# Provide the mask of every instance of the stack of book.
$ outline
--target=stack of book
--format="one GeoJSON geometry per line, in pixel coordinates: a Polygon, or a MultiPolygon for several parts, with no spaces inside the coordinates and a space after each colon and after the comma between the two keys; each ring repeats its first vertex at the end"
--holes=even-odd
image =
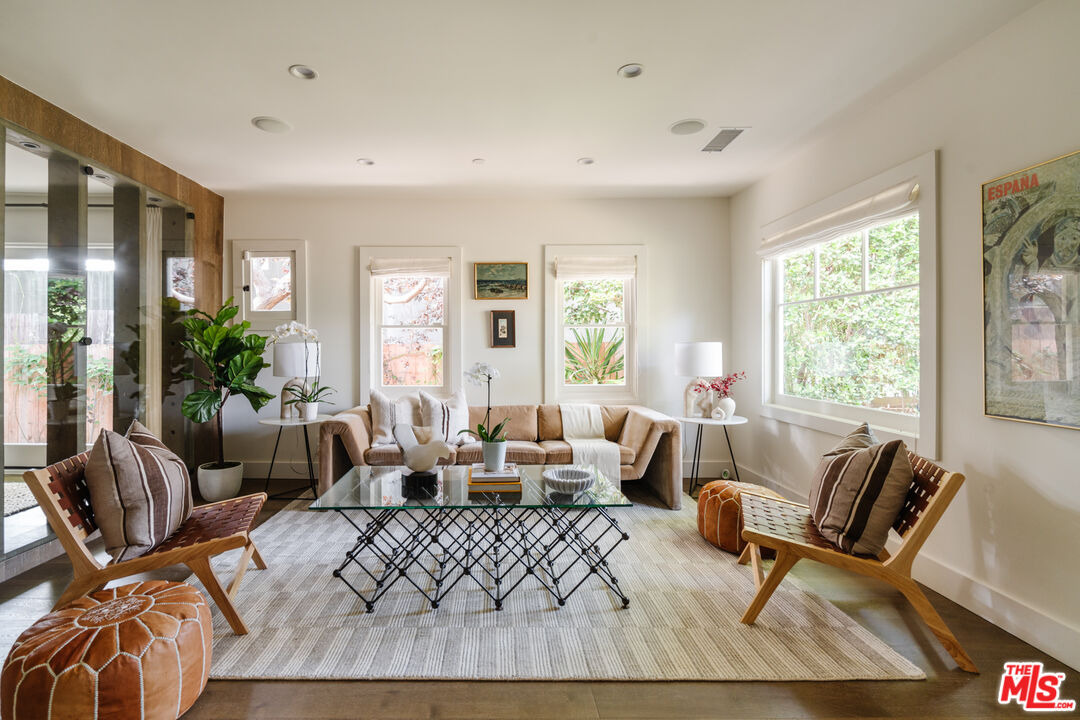
{"type": "Polygon", "coordinates": [[[469,467],[468,486],[469,493],[520,493],[522,489],[520,473],[515,463],[507,463],[502,471],[496,472],[485,471],[483,463],[475,463],[469,467]]]}

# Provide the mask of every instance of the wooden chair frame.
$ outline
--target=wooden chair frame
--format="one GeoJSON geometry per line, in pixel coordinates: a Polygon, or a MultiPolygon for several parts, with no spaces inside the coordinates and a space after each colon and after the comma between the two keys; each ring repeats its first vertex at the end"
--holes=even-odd
{"type": "Polygon", "coordinates": [[[894,556],[884,551],[876,558],[854,556],[840,551],[816,534],[806,505],[747,492],[742,493],[745,525],[742,536],[749,543],[739,558],[739,564],[751,563],[757,592],[742,618],[742,623],[753,624],[765,605],[788,571],[801,559],[809,559],[887,582],[903,594],[960,668],[970,673],[978,673],[976,666],[911,576],[913,560],[964,481],[963,474],[947,472],[927,459],[908,453],[916,474],[903,510],[894,527],[902,537],[901,543],[894,556]],[[782,533],[778,527],[755,523],[753,507],[759,505],[768,512],[808,522],[808,530],[804,538],[795,538],[791,532],[782,533]],[[777,556],[768,575],[764,574],[760,547],[774,548],[777,556]],[[750,514],[746,513],[748,495],[752,495],[750,514]]]}
{"type": "Polygon", "coordinates": [[[87,548],[86,540],[97,529],[83,475],[88,455],[84,453],[42,469],[26,471],[23,476],[72,563],[75,577],[56,602],[55,609],[90,592],[100,589],[113,580],[178,564],[186,565],[200,580],[237,635],[247,634],[247,628],[232,602],[250,561],[254,560],[257,568],[265,569],[266,565],[250,536],[250,526],[266,499],[265,492],[196,507],[192,516],[172,537],[156,549],[138,557],[102,565],[87,548]],[[201,537],[187,538],[181,537],[197,517],[206,517],[238,508],[243,514],[242,529],[237,529],[235,520],[233,531],[216,537],[202,538],[207,528],[199,528],[201,537]],[[227,587],[222,586],[210,565],[210,557],[237,548],[244,548],[233,576],[227,587]]]}

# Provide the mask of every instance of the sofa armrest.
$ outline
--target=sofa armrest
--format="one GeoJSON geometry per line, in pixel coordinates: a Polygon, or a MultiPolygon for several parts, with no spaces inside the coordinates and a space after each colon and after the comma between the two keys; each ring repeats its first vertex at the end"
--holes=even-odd
{"type": "Polygon", "coordinates": [[[318,492],[320,496],[351,467],[365,464],[364,457],[365,451],[371,447],[371,438],[362,414],[363,406],[344,411],[321,423],[318,454],[319,467],[318,492]]]}
{"type": "Polygon", "coordinates": [[[682,454],[681,423],[676,419],[644,406],[628,406],[629,411],[617,443],[635,449],[636,457],[633,466],[634,474],[651,486],[656,495],[671,509],[680,509],[682,502],[682,454]]]}

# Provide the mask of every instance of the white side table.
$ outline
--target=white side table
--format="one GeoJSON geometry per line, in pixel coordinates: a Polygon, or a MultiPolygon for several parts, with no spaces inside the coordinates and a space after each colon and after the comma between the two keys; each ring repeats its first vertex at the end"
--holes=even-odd
{"type": "Polygon", "coordinates": [[[691,470],[691,485],[688,493],[692,496],[698,483],[700,467],[700,459],[703,430],[704,426],[722,426],[734,469],[736,480],[739,481],[739,473],[727,429],[728,426],[745,424],[748,422],[747,418],[740,416],[735,416],[722,420],[705,417],[680,417],[679,420],[684,423],[697,425],[696,437],[691,470]]]}
{"type": "Polygon", "coordinates": [[[297,418],[289,419],[273,418],[261,419],[257,422],[263,425],[279,427],[270,466],[264,486],[264,492],[268,492],[270,480],[282,432],[287,427],[297,427],[302,429],[309,473],[310,488],[300,487],[269,495],[270,499],[281,499],[290,500],[303,499],[291,494],[310,489],[314,498],[318,498],[317,489],[317,482],[315,477],[308,435],[307,426],[317,424],[332,418],[330,414],[318,414],[314,420],[309,421],[297,418]]]}

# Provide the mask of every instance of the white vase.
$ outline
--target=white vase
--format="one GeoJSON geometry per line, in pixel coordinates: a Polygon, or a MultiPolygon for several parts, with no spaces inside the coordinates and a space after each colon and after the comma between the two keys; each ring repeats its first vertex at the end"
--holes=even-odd
{"type": "Polygon", "coordinates": [[[735,415],[736,404],[733,398],[727,396],[721,398],[717,401],[716,405],[712,411],[711,416],[713,419],[724,420],[731,420],[735,415]]]}
{"type": "Polygon", "coordinates": [[[226,462],[224,468],[215,468],[216,462],[206,463],[198,467],[197,476],[200,495],[208,502],[217,502],[235,497],[241,486],[243,475],[243,462],[226,462]]]}
{"type": "Polygon", "coordinates": [[[489,472],[500,472],[504,470],[507,443],[504,441],[499,442],[483,442],[482,446],[485,470],[489,472]]]}
{"type": "Polygon", "coordinates": [[[311,402],[307,403],[297,403],[300,406],[302,419],[308,422],[312,422],[316,420],[318,414],[319,406],[319,402],[311,402]]]}

